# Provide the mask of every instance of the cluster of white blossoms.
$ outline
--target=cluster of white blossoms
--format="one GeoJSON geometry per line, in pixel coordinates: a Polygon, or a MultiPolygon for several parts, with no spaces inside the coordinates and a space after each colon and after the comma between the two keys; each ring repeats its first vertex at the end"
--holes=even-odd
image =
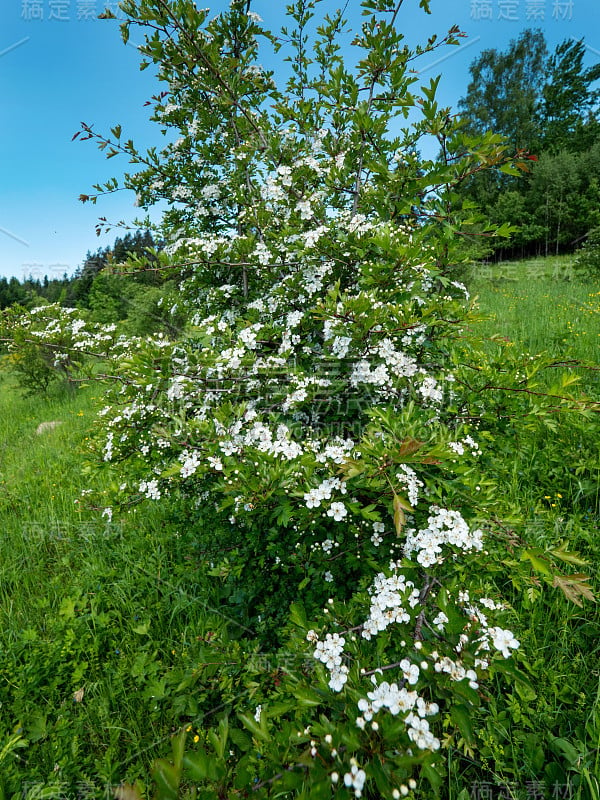
{"type": "Polygon", "coordinates": [[[396,473],[396,478],[399,482],[407,490],[409,503],[413,507],[417,505],[419,498],[419,490],[424,488],[424,484],[417,476],[415,471],[407,465],[402,464],[400,467],[401,472],[396,473]]]}
{"type": "MultiPolygon", "coordinates": [[[[78,316],[81,310],[61,306],[56,303],[36,307],[19,317],[17,321],[4,320],[5,325],[20,328],[42,343],[47,344],[56,349],[58,361],[62,363],[69,358],[69,353],[94,352],[103,355],[112,350],[123,346],[125,338],[115,336],[116,324],[104,325],[96,323],[89,323],[78,316]],[[57,352],[59,347],[65,349],[64,353],[57,352]]],[[[13,352],[16,346],[14,341],[10,341],[8,345],[9,352],[13,352]]]]}
{"type": "Polygon", "coordinates": [[[371,680],[375,686],[374,690],[367,693],[367,698],[361,698],[358,702],[358,707],[362,714],[357,721],[358,726],[363,728],[365,723],[372,721],[374,715],[385,707],[394,716],[404,712],[408,713],[414,708],[419,697],[418,693],[413,690],[408,690],[404,687],[398,687],[397,683],[388,684],[387,680],[378,685],[374,675],[371,680]]]}
{"type": "Polygon", "coordinates": [[[409,559],[416,550],[416,561],[424,567],[428,567],[440,563],[444,560],[443,551],[444,546],[464,551],[481,551],[483,547],[483,533],[479,529],[471,531],[459,511],[431,506],[427,527],[419,530],[409,529],[406,534],[405,553],[409,559]]]}
{"type": "MultiPolygon", "coordinates": [[[[511,655],[511,650],[519,649],[520,643],[515,637],[513,633],[509,630],[498,627],[492,627],[487,632],[487,633],[491,639],[493,646],[502,654],[504,658],[509,658],[511,655]]],[[[482,639],[482,643],[483,649],[487,649],[485,640],[482,639]]]]}
{"type": "Polygon", "coordinates": [[[114,436],[113,432],[108,432],[105,444],[103,450],[103,460],[107,462],[111,461],[113,456],[114,436]]]}
{"type": "Polygon", "coordinates": [[[294,460],[304,453],[304,448],[292,439],[290,430],[285,424],[279,424],[275,431],[260,421],[253,421],[247,430],[243,432],[243,422],[240,421],[228,429],[229,437],[220,440],[219,447],[225,457],[242,453],[245,448],[255,448],[260,452],[279,457],[285,460],[294,460]]]}
{"type": "MultiPolygon", "coordinates": [[[[404,721],[407,727],[407,734],[410,740],[414,742],[419,749],[423,750],[436,751],[440,746],[440,741],[431,732],[426,717],[438,715],[439,707],[437,703],[429,703],[414,690],[409,690],[404,686],[383,681],[379,685],[374,674],[371,679],[375,688],[358,701],[358,708],[361,714],[356,721],[357,727],[364,729],[367,722],[372,722],[374,716],[384,708],[393,716],[404,715],[404,721]]],[[[409,683],[416,683],[418,678],[418,668],[416,678],[405,681],[409,683]]]]}
{"type": "Polygon", "coordinates": [[[190,453],[190,452],[186,450],[179,456],[179,460],[182,461],[182,466],[180,472],[181,477],[184,478],[188,477],[194,474],[201,463],[201,458],[196,451],[190,453]]]}
{"type": "Polygon", "coordinates": [[[415,359],[401,352],[391,350],[384,355],[385,360],[374,367],[365,357],[356,363],[350,376],[350,385],[357,388],[361,383],[389,389],[394,385],[396,377],[412,377],[419,372],[418,364],[415,359]]]}
{"type": "Polygon", "coordinates": [[[307,633],[307,641],[317,643],[312,657],[324,663],[330,673],[329,685],[331,689],[338,692],[341,691],[348,678],[348,667],[342,663],[342,656],[345,643],[345,639],[336,633],[332,634],[327,634],[324,641],[320,641],[315,631],[312,630],[307,633]]]}
{"type": "Polygon", "coordinates": [[[477,689],[479,685],[477,672],[473,669],[468,669],[458,660],[454,660],[447,656],[439,657],[436,650],[431,655],[434,660],[434,669],[436,673],[447,673],[452,681],[457,682],[467,680],[469,685],[473,689],[477,689]]]}
{"type": "Polygon", "coordinates": [[[371,541],[374,546],[378,547],[382,543],[383,539],[382,535],[385,530],[385,526],[382,522],[376,521],[372,523],[373,532],[371,536],[371,541]]]}
{"type": "Polygon", "coordinates": [[[424,750],[435,751],[440,748],[440,740],[430,731],[428,721],[410,713],[405,720],[408,726],[407,733],[409,737],[416,745],[419,749],[424,750]]]}
{"type": "Polygon", "coordinates": [[[158,486],[158,483],[156,479],[148,481],[142,481],[139,486],[139,491],[145,495],[149,499],[158,500],[161,496],[161,492],[158,486]]]}
{"type": "Polygon", "coordinates": [[[424,400],[432,404],[439,404],[443,399],[443,392],[435,378],[426,374],[417,390],[422,396],[424,400]]]}
{"type": "Polygon", "coordinates": [[[412,617],[408,610],[414,608],[418,602],[420,592],[415,587],[413,582],[407,581],[403,575],[396,574],[386,577],[384,573],[379,573],[375,578],[372,586],[369,590],[372,596],[369,616],[363,625],[362,637],[368,640],[378,633],[385,630],[390,624],[409,622],[412,617]]]}
{"type": "Polygon", "coordinates": [[[366,779],[366,772],[362,769],[360,769],[354,758],[352,760],[350,772],[344,775],[344,785],[349,788],[354,790],[354,794],[356,798],[362,797],[362,793],[366,779]]]}
{"type": "Polygon", "coordinates": [[[346,506],[341,502],[333,502],[327,511],[327,516],[331,517],[335,521],[341,521],[347,516],[348,512],[346,506]]]}
{"type": "Polygon", "coordinates": [[[452,450],[458,455],[464,455],[467,449],[470,450],[472,456],[477,457],[482,453],[478,443],[470,436],[466,436],[460,441],[450,442],[448,446],[452,450]]]}
{"type": "MultiPolygon", "coordinates": [[[[311,489],[303,495],[306,507],[310,509],[319,507],[323,501],[331,499],[333,492],[338,491],[342,494],[346,494],[347,490],[344,482],[338,478],[334,477],[323,480],[319,486],[311,489]]],[[[340,507],[344,507],[342,503],[332,503],[331,508],[335,507],[345,516],[340,507]]],[[[334,516],[338,512],[334,510],[330,516],[334,516]]]]}
{"type": "MultiPolygon", "coordinates": [[[[381,668],[369,672],[373,686],[358,702],[359,715],[355,723],[363,731],[368,722],[375,731],[378,727],[375,715],[384,711],[404,719],[408,739],[420,750],[434,752],[440,748],[440,742],[431,729],[427,718],[439,714],[439,703],[425,700],[418,688],[431,683],[429,673],[447,676],[453,682],[465,682],[473,691],[479,688],[479,676],[476,668],[488,669],[490,659],[481,657],[493,648],[505,658],[509,658],[520,644],[511,631],[488,623],[488,612],[505,609],[504,605],[484,596],[474,601],[467,590],[460,590],[454,600],[457,611],[462,612],[464,623],[455,648],[455,657],[433,650],[426,655],[418,630],[424,626],[438,633],[437,640],[443,642],[449,616],[440,610],[431,579],[420,589],[398,571],[401,562],[391,561],[390,574],[378,573],[369,589],[371,597],[369,615],[360,627],[363,639],[369,640],[394,624],[403,626],[413,640],[411,654],[385,669],[397,669],[401,680],[377,682],[376,673],[381,672],[381,668]],[[468,664],[463,662],[468,648],[471,653],[468,664]]],[[[471,533],[459,513],[434,506],[430,510],[427,528],[420,532],[424,536],[418,541],[424,545],[426,536],[434,537],[434,549],[449,544],[465,551],[481,548],[481,531],[471,533]]],[[[306,638],[316,645],[314,655],[330,672],[329,687],[338,692],[343,689],[348,679],[348,668],[345,664],[344,636],[327,633],[322,641],[313,629],[306,638]]],[[[410,550],[419,549],[415,532],[409,533],[410,550]]],[[[376,534],[383,530],[383,523],[373,523],[376,534]]],[[[406,647],[403,639],[399,646],[406,647]]],[[[411,479],[410,473],[402,473],[411,479]]]]}
{"type": "MultiPolygon", "coordinates": [[[[430,376],[419,360],[419,345],[427,335],[428,327],[414,320],[406,322],[401,309],[390,305],[390,326],[404,332],[395,337],[381,337],[384,328],[355,338],[349,335],[347,304],[355,301],[351,298],[337,303],[335,317],[324,318],[322,335],[299,333],[298,326],[315,325],[310,307],[311,297],[333,285],[335,262],[307,254],[303,237],[280,239],[275,250],[266,236],[260,243],[235,234],[226,236],[216,233],[178,240],[169,250],[174,254],[183,249],[191,259],[206,260],[210,270],[210,258],[235,259],[236,247],[252,246],[251,257],[259,267],[274,253],[275,262],[291,260],[297,267],[290,271],[284,269],[264,295],[245,305],[250,317],[238,317],[234,307],[223,307],[220,313],[193,317],[202,343],[193,359],[182,345],[172,346],[172,376],[165,390],[164,381],[153,390],[186,411],[188,417],[212,423],[215,409],[228,399],[247,398],[255,418],[251,426],[248,416],[215,433],[219,457],[241,457],[250,447],[285,461],[299,459],[309,453],[319,461],[341,463],[348,458],[354,445],[328,431],[327,409],[341,394],[346,404],[363,395],[365,382],[398,407],[403,407],[411,387],[427,406],[435,395],[441,375],[430,376]],[[295,370],[297,359],[308,352],[317,364],[316,374],[295,370]],[[301,422],[304,429],[272,423],[277,409],[294,422],[301,422]],[[336,363],[336,384],[319,374],[318,361],[322,356],[324,371],[336,363]],[[295,295],[295,310],[289,310],[289,294],[295,295]],[[344,363],[344,359],[356,353],[363,357],[344,363]],[[329,348],[323,347],[323,340],[332,342],[329,348]]],[[[121,437],[114,436],[111,456],[121,444],[126,455],[135,438],[153,456],[157,473],[171,468],[173,456],[183,461],[182,479],[190,476],[198,465],[176,452],[185,448],[171,439],[171,446],[161,463],[154,430],[167,429],[171,409],[161,405],[153,411],[157,424],[142,423],[141,400],[135,418],[120,426],[118,413],[107,425],[114,429],[121,428],[121,437]]],[[[375,223],[363,216],[342,212],[317,227],[319,236],[345,229],[356,238],[372,233],[392,234],[387,224],[375,223]]],[[[277,181],[286,191],[292,186],[296,170],[316,169],[313,157],[276,167],[277,181]]],[[[397,280],[418,284],[425,294],[427,279],[427,265],[409,264],[397,280]]],[[[216,292],[227,301],[239,292],[239,287],[226,283],[216,292]]],[[[319,506],[319,490],[306,492],[306,506],[313,509],[319,506]]],[[[346,518],[344,504],[332,506],[329,514],[336,522],[346,518]]],[[[418,479],[406,472],[406,485],[412,497],[419,488],[418,479]]],[[[355,319],[368,315],[376,303],[370,301],[355,319]]],[[[327,134],[315,140],[316,151],[327,134]]],[[[217,189],[206,194],[218,200],[217,189]]],[[[321,153],[321,165],[328,161],[321,153]]],[[[127,389],[130,399],[134,389],[127,389]]]]}
{"type": "MultiPolygon", "coordinates": [[[[355,445],[354,441],[350,439],[343,439],[335,437],[328,442],[324,444],[317,442],[312,443],[312,447],[316,461],[323,464],[329,462],[336,464],[341,464],[350,457],[355,445]]],[[[310,441],[307,445],[311,446],[310,441]]]]}

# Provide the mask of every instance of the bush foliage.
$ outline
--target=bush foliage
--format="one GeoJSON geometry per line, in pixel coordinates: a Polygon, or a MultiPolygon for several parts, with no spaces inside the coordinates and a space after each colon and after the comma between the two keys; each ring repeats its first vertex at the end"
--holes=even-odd
{"type": "MultiPolygon", "coordinates": [[[[467,289],[451,275],[471,230],[480,235],[486,225],[456,193],[464,178],[487,169],[519,169],[495,136],[470,137],[435,99],[438,80],[415,88],[414,58],[457,41],[458,31],[410,51],[399,32],[402,1],[363,0],[363,19],[348,57],[340,42],[347,25],[341,11],[321,18],[309,48],[317,3],[300,0],[289,7],[290,77],[281,89],[259,63],[262,46],[278,51],[281,42],[241,0],[214,18],[187,0],[123,0],[125,40],[133,24],[147,31],[142,53],[168,87],[155,101],[154,118],[180,136],[161,150],[141,154],[116,126],[108,139],[84,125],[83,138],[95,138],[109,156],[123,151],[140,169],[123,180],[142,206],[169,201],[161,235],[167,243],[152,263],[180,273],[176,314],[185,309],[186,326],[179,337],[120,338],[101,354],[109,381],[95,434],[98,472],[106,472],[109,487],[93,499],[110,521],[138,503],[169,504],[196,538],[195,568],[210,578],[208,600],[229,618],[228,632],[210,638],[210,692],[197,707],[179,707],[171,755],[153,764],[156,797],[400,797],[416,792],[425,797],[447,793],[455,757],[467,778],[495,779],[495,768],[507,770],[501,735],[485,716],[516,724],[518,741],[535,754],[526,761],[527,777],[553,785],[562,767],[518,719],[514,704],[535,696],[529,654],[521,655],[527,631],[515,610],[515,596],[543,602],[554,586],[578,607],[593,596],[580,557],[561,542],[531,543],[523,511],[503,490],[506,444],[517,432],[555,428],[556,420],[587,405],[548,358],[491,356],[479,338],[467,289]],[[433,136],[441,155],[433,161],[418,156],[419,146],[433,136]],[[194,747],[185,745],[190,723],[199,729],[194,747]]],[[[111,180],[98,193],[116,188],[111,180]]]]}

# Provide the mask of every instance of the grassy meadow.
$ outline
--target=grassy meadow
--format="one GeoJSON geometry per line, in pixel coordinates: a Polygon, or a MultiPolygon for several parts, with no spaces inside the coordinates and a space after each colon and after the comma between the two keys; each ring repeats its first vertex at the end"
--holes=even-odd
{"type": "Polygon", "coordinates": [[[600,280],[582,280],[573,270],[571,256],[560,256],[526,261],[481,266],[472,270],[469,280],[469,288],[478,301],[482,312],[487,318],[481,323],[486,334],[502,336],[533,353],[547,352],[557,359],[575,359],[597,363],[600,350],[600,280]]]}
{"type": "Polygon", "coordinates": [[[195,688],[205,640],[222,628],[227,619],[205,608],[199,570],[193,568],[194,545],[178,527],[174,513],[165,518],[148,507],[116,523],[85,507],[84,489],[88,486],[86,440],[99,401],[91,388],[43,399],[23,399],[11,379],[4,377],[0,392],[0,516],[2,532],[0,554],[0,797],[110,797],[121,780],[148,780],[147,766],[167,749],[174,726],[196,717],[197,705],[210,691],[210,682],[195,688]],[[60,425],[37,436],[39,423],[60,420],[60,425]]]}
{"type": "MultiPolygon", "coordinates": [[[[220,605],[218,585],[204,571],[199,541],[178,514],[177,506],[147,504],[112,522],[86,506],[84,493],[89,481],[86,440],[102,398],[99,386],[52,392],[48,398],[23,398],[10,375],[0,372],[0,740],[0,798],[109,798],[122,780],[147,785],[151,761],[169,751],[169,737],[184,725],[192,743],[211,703],[215,671],[223,666],[219,651],[210,640],[228,641],[229,656],[241,631],[220,605]],[[38,436],[37,425],[48,420],[62,423],[38,436]]],[[[593,602],[577,607],[556,591],[542,603],[533,592],[524,597],[517,585],[510,596],[524,623],[521,633],[525,663],[538,678],[529,694],[515,688],[506,709],[491,705],[475,723],[485,744],[482,752],[504,783],[543,773],[550,752],[556,762],[556,785],[562,787],[561,797],[600,800],[600,619],[593,602]],[[522,750],[530,754],[530,762],[522,764],[522,750]]],[[[470,275],[469,287],[478,300],[490,348],[511,347],[549,353],[557,361],[581,360],[591,368],[600,350],[600,285],[573,277],[565,260],[551,260],[484,267],[470,275]]],[[[539,547],[564,541],[588,562],[579,569],[596,579],[600,553],[600,534],[598,521],[600,428],[593,415],[587,415],[525,447],[507,451],[506,492],[529,510],[528,534],[539,547]],[[560,454],[556,459],[542,458],[545,448],[560,454]]],[[[454,764],[450,753],[447,796],[467,800],[463,757],[454,764]]],[[[581,367],[575,370],[588,394],[600,400],[598,371],[581,367]]]]}

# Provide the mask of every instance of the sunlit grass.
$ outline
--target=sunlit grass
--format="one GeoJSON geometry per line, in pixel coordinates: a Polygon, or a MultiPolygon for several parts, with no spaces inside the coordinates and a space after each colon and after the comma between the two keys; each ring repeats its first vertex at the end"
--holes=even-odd
{"type": "MultiPolygon", "coordinates": [[[[10,756],[12,786],[23,784],[72,789],[88,780],[98,798],[121,781],[147,780],[150,762],[167,751],[171,732],[188,725],[192,739],[202,727],[201,711],[219,707],[212,678],[224,653],[230,663],[240,631],[219,605],[218,582],[205,576],[194,529],[178,517],[176,506],[146,504],[110,521],[86,506],[82,493],[91,483],[101,489],[102,475],[87,475],[88,440],[101,399],[99,387],[51,393],[48,398],[22,398],[11,378],[0,376],[0,745],[18,730],[27,744],[10,756]],[[51,421],[62,423],[38,436],[38,424],[51,421]]],[[[540,602],[524,596],[520,588],[506,587],[522,624],[523,650],[538,678],[530,698],[510,689],[512,719],[491,704],[478,723],[497,743],[505,729],[503,780],[522,775],[515,738],[523,728],[519,716],[530,719],[530,745],[550,753],[559,734],[577,755],[567,776],[572,800],[594,800],[600,718],[598,687],[598,617],[593,604],[580,609],[552,589],[540,602]]],[[[600,337],[600,287],[569,273],[565,259],[489,267],[468,280],[485,319],[480,325],[492,348],[496,334],[533,353],[545,352],[554,360],[582,362],[577,371],[590,394],[597,390],[597,372],[590,369],[598,360],[600,337]]],[[[498,451],[506,468],[502,490],[522,512],[529,544],[542,548],[562,538],[590,562],[580,570],[593,574],[600,552],[600,537],[593,509],[598,500],[598,463],[589,470],[597,428],[583,421],[554,435],[524,433],[522,447],[515,441],[503,442],[498,451]],[[578,447],[575,435],[582,437],[585,447],[578,447]],[[563,465],[560,453],[571,453],[563,465]]],[[[452,775],[457,796],[464,788],[459,765],[452,775]]],[[[0,768],[0,799],[5,775],[0,768]]]]}
{"type": "MultiPolygon", "coordinates": [[[[186,565],[194,546],[192,531],[180,530],[165,507],[134,510],[112,523],[87,507],[82,491],[89,487],[87,440],[98,404],[98,387],[25,400],[6,376],[0,384],[0,688],[0,746],[17,730],[27,744],[10,757],[19,782],[70,790],[87,779],[98,793],[127,779],[148,778],[149,764],[167,748],[174,726],[194,722],[198,697],[207,692],[193,687],[205,640],[219,631],[226,637],[227,619],[202,599],[207,597],[202,574],[186,565]],[[38,435],[38,424],[51,421],[62,423],[38,435]]],[[[0,798],[6,768],[0,771],[0,798]]]]}
{"type": "Polygon", "coordinates": [[[475,276],[470,282],[470,289],[478,301],[481,311],[487,318],[482,324],[484,334],[504,336],[533,353],[548,353],[558,359],[578,359],[591,362],[597,361],[600,350],[600,292],[593,282],[583,280],[572,273],[572,280],[548,278],[546,270],[537,272],[524,264],[521,272],[518,264],[512,266],[509,278],[502,263],[493,271],[489,272],[487,280],[475,276]]]}

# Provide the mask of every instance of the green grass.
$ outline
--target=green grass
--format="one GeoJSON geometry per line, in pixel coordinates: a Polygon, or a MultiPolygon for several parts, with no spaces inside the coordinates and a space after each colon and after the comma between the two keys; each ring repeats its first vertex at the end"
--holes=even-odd
{"type": "MultiPolygon", "coordinates": [[[[567,602],[558,590],[541,600],[534,592],[529,599],[521,587],[512,587],[512,604],[519,614],[524,668],[536,676],[529,697],[510,688],[503,710],[492,703],[484,721],[489,735],[488,759],[503,775],[498,781],[522,783],[541,774],[572,798],[598,799],[600,767],[600,671],[600,620],[597,606],[587,603],[581,608],[567,602]],[[519,742],[528,729],[527,741],[519,742]]],[[[575,273],[567,256],[493,265],[474,270],[466,281],[483,318],[479,324],[488,340],[489,353],[527,352],[546,355],[559,365],[541,378],[551,384],[562,370],[573,373],[590,401],[600,402],[598,359],[600,351],[600,285],[575,273]]],[[[596,580],[600,553],[600,424],[597,411],[585,415],[569,412],[558,415],[554,429],[532,424],[499,446],[500,461],[503,471],[503,501],[521,509],[527,542],[543,551],[562,542],[588,561],[577,569],[596,580]]],[[[504,587],[510,597],[511,587],[504,587]]]]}
{"type": "Polygon", "coordinates": [[[547,352],[557,359],[576,359],[597,363],[600,350],[600,283],[582,279],[573,272],[570,260],[564,257],[553,257],[554,267],[538,260],[486,267],[482,274],[474,270],[468,286],[478,301],[481,311],[487,318],[481,324],[485,334],[503,336],[533,353],[547,352]],[[553,279],[554,273],[562,277],[553,279]]]}
{"type": "Polygon", "coordinates": [[[22,735],[21,745],[0,764],[0,796],[16,797],[23,786],[55,787],[57,792],[89,784],[90,797],[103,796],[108,785],[116,787],[121,780],[148,779],[148,766],[165,750],[174,728],[188,723],[193,731],[199,702],[209,697],[210,685],[198,686],[198,663],[206,661],[206,641],[217,632],[226,638],[227,617],[204,607],[205,588],[199,585],[200,574],[187,566],[194,553],[194,534],[179,529],[168,509],[134,511],[120,523],[111,523],[86,507],[80,492],[88,486],[86,440],[96,404],[92,388],[48,399],[22,399],[10,380],[0,385],[0,525],[0,705],[0,749],[13,733],[22,735]],[[38,436],[35,431],[40,421],[61,420],[63,424],[38,436]]]}
{"type": "MultiPolygon", "coordinates": [[[[223,658],[234,665],[240,629],[220,607],[219,588],[203,575],[200,534],[181,517],[176,503],[146,504],[113,522],[86,506],[81,493],[89,486],[87,437],[102,399],[98,386],[71,392],[56,390],[47,398],[22,399],[10,377],[1,375],[0,386],[0,797],[34,799],[37,786],[63,797],[103,797],[122,780],[148,782],[151,760],[168,752],[169,736],[182,726],[189,727],[191,740],[223,698],[216,693],[216,673],[223,658]],[[55,420],[63,424],[38,436],[38,423],[55,420]]],[[[502,704],[493,701],[476,725],[487,739],[482,753],[500,782],[519,780],[554,770],[556,782],[567,785],[573,800],[597,800],[600,744],[599,617],[594,604],[578,608],[554,590],[541,597],[525,596],[523,586],[505,586],[520,617],[522,646],[535,682],[530,694],[510,686],[502,704]]],[[[505,441],[503,489],[509,501],[524,510],[526,534],[533,546],[545,548],[563,539],[590,562],[580,570],[594,575],[600,552],[597,510],[599,490],[599,426],[592,418],[562,416],[556,432],[527,431],[522,441],[505,441]]],[[[469,287],[478,300],[490,348],[505,347],[548,353],[554,360],[596,362],[600,340],[600,293],[597,286],[573,276],[565,259],[491,267],[469,279],[469,287]],[[495,334],[507,340],[499,345],[491,340],[495,334]]],[[[472,769],[460,754],[452,753],[448,789],[452,797],[471,785],[472,769]]],[[[598,399],[597,372],[579,367],[576,371],[589,394],[598,399]]],[[[102,474],[93,475],[94,486],[101,489],[102,474]]]]}

